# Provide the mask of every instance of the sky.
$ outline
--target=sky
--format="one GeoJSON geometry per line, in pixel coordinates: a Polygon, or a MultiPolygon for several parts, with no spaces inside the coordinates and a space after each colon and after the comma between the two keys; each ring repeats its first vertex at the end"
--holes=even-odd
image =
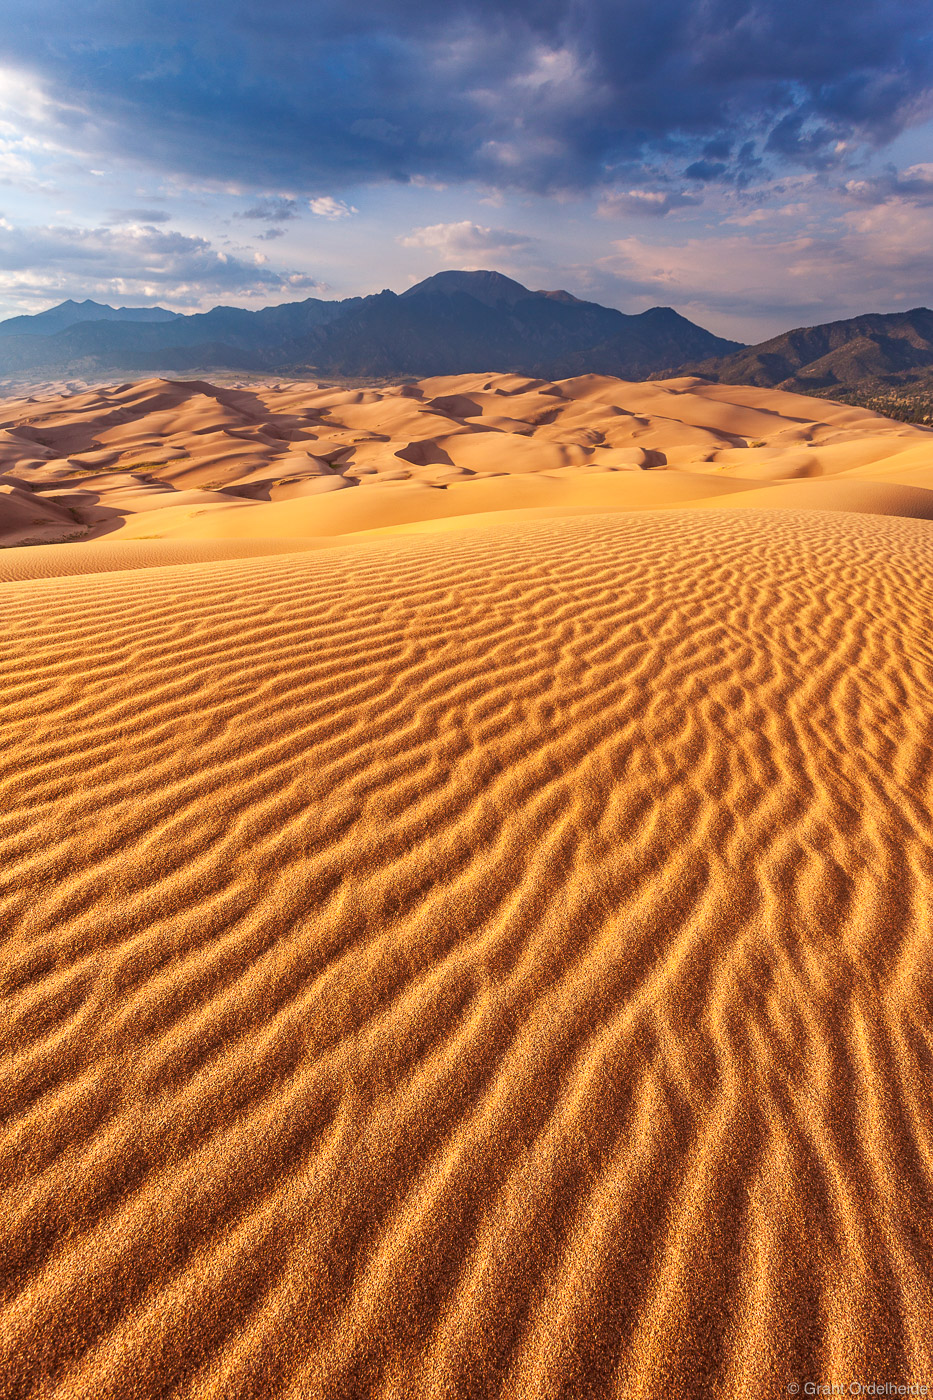
{"type": "Polygon", "coordinates": [[[630,312],[667,304],[719,334],[751,342],[800,325],[933,303],[933,0],[450,0],[432,7],[419,0],[5,0],[0,50],[0,316],[39,311],[69,297],[194,312],[219,304],[255,307],[313,296],[335,298],[406,287],[443,268],[496,268],[533,288],[560,289],[630,312]]]}

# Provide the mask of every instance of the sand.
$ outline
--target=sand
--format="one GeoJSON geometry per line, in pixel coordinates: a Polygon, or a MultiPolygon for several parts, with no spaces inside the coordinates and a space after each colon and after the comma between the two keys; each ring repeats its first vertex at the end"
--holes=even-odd
{"type": "MultiPolygon", "coordinates": [[[[729,386],[571,381],[541,388],[498,376],[346,396],[341,433],[417,441],[406,414],[463,395],[523,424],[548,396],[576,434],[614,430],[616,397],[647,419],[653,465],[602,470],[596,449],[581,461],[434,485],[421,476],[292,498],[129,509],[122,460],[105,461],[82,541],[0,551],[0,676],[6,760],[0,773],[0,871],[4,981],[0,1396],[68,1400],[312,1400],[780,1396],[793,1384],[933,1384],[933,953],[933,520],[933,436],[847,407],[729,386]],[[689,462],[690,434],[732,438],[689,462]],[[378,520],[392,493],[426,507],[378,520]],[[772,418],[771,448],[737,445],[772,418]],[[152,540],[132,529],[179,516],[152,540]],[[220,530],[257,514],[253,535],[220,530]],[[357,498],[356,518],[328,511],[357,498]]],[[[2,461],[28,494],[143,434],[169,490],[226,490],[195,478],[240,409],[200,388],[146,383],[42,407],[38,462],[2,461]]],[[[520,439],[513,426],[473,430],[464,416],[444,450],[459,458],[459,438],[520,439]]],[[[308,386],[282,389],[283,417],[297,416],[308,386]]],[[[258,429],[240,426],[231,451],[257,454],[258,429]]]]}
{"type": "Polygon", "coordinates": [[[694,378],[641,384],[592,375],[553,383],[504,375],[463,375],[403,385],[350,389],[299,382],[248,386],[158,379],[10,401],[0,408],[0,544],[13,547],[58,541],[192,541],[338,540],[378,532],[452,530],[487,523],[684,506],[847,510],[933,519],[933,440],[931,429],[892,422],[865,410],[780,392],[710,384],[694,378]]]}

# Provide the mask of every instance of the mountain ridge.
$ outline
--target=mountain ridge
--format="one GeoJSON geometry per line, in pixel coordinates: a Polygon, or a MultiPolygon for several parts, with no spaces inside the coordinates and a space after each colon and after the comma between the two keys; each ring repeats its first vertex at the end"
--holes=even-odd
{"type": "Polygon", "coordinates": [[[690,359],[728,354],[740,348],[739,343],[718,337],[666,307],[631,315],[557,291],[532,291],[498,272],[445,270],[399,294],[386,290],[371,296],[328,301],[313,298],[252,311],[222,306],[188,316],[165,313],[171,320],[101,316],[75,322],[69,303],[38,315],[47,318],[39,328],[0,322],[0,373],[46,370],[87,371],[216,368],[282,372],[298,369],[345,376],[426,375],[491,370],[554,378],[594,372],[639,379],[690,359]],[[49,317],[67,307],[69,323],[49,333],[49,317]]]}
{"type": "Polygon", "coordinates": [[[682,365],[679,374],[694,373],[723,383],[742,384],[814,394],[841,392],[878,392],[933,382],[933,311],[921,306],[905,312],[872,313],[809,327],[797,327],[761,343],[724,355],[682,365]]]}
{"type": "Polygon", "coordinates": [[[179,314],[160,307],[122,307],[116,308],[87,299],[80,303],[69,299],[64,302],[34,315],[21,315],[12,317],[0,322],[0,336],[19,334],[54,334],[73,325],[100,321],[128,323],[163,323],[176,320],[179,314]]]}

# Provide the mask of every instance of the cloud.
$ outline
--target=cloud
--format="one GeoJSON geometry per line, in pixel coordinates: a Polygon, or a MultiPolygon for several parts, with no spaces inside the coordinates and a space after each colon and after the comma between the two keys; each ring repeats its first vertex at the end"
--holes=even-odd
{"type": "Polygon", "coordinates": [[[260,220],[272,223],[284,222],[300,217],[300,208],[298,202],[294,199],[279,195],[263,197],[248,208],[238,213],[236,217],[249,220],[260,220]]]}
{"type": "Polygon", "coordinates": [[[890,168],[880,175],[857,180],[849,180],[844,186],[844,192],[851,199],[861,204],[875,205],[893,200],[897,200],[921,206],[933,205],[933,163],[925,163],[912,166],[900,171],[890,168]]]}
{"type": "Polygon", "coordinates": [[[350,216],[359,212],[356,208],[342,201],[337,200],[330,196],[319,196],[310,199],[309,204],[312,214],[330,220],[334,220],[350,216]]]}
{"type": "Polygon", "coordinates": [[[724,162],[715,162],[703,159],[694,162],[686,167],[684,174],[687,178],[701,182],[708,182],[720,179],[727,173],[728,167],[724,162]]]}
{"type": "Polygon", "coordinates": [[[757,208],[743,215],[735,214],[726,217],[722,220],[723,224],[730,224],[743,227],[751,227],[768,222],[773,218],[774,211],[763,208],[757,208]]]}
{"type": "Polygon", "coordinates": [[[403,247],[427,249],[448,262],[459,262],[466,258],[489,258],[511,253],[530,246],[536,241],[525,235],[508,230],[485,227],[469,221],[462,221],[416,228],[398,240],[403,247]]]}
{"type": "Polygon", "coordinates": [[[700,205],[703,201],[700,196],[686,191],[629,189],[609,192],[597,206],[597,216],[601,218],[614,218],[622,216],[643,216],[655,218],[663,217],[675,209],[700,205]]]}
{"type": "Polygon", "coordinates": [[[284,294],[307,295],[321,288],[319,282],[304,273],[278,272],[268,267],[262,254],[243,259],[213,247],[207,239],[149,226],[84,228],[69,226],[15,226],[7,218],[0,218],[0,287],[13,298],[47,301],[56,298],[106,295],[132,299],[135,305],[167,300],[177,306],[198,305],[205,296],[267,300],[284,294]]]}
{"type": "Polygon", "coordinates": [[[849,166],[862,146],[877,149],[932,111],[933,55],[928,5],[920,0],[702,0],[477,0],[454,0],[433,9],[413,0],[321,0],[303,8],[282,0],[198,0],[97,1],[77,8],[68,0],[6,0],[0,56],[19,85],[8,100],[29,130],[95,162],[128,159],[176,176],[251,183],[260,189],[337,190],[373,180],[481,181],[490,187],[541,190],[600,189],[627,163],[641,161],[651,173],[645,187],[656,188],[658,171],[673,162],[699,181],[748,182],[765,163],[818,170],[849,166]]]}
{"type": "Polygon", "coordinates": [[[722,224],[743,227],[753,227],[783,218],[806,219],[807,215],[814,212],[814,204],[806,202],[798,202],[775,207],[757,207],[744,214],[734,214],[726,216],[721,219],[722,224]]]}
{"type": "Polygon", "coordinates": [[[110,225],[135,224],[155,225],[169,222],[170,216],[166,211],[152,208],[130,208],[128,209],[115,209],[110,211],[107,221],[110,225]]]}
{"type": "Polygon", "coordinates": [[[874,208],[853,212],[826,231],[815,234],[766,235],[760,227],[752,234],[737,233],[707,241],[695,237],[665,246],[635,236],[617,240],[601,267],[617,278],[616,292],[686,308],[701,318],[720,313],[746,318],[751,310],[770,319],[776,332],[795,324],[812,324],[865,312],[927,303],[933,278],[933,207],[919,211],[906,201],[894,200],[874,208]]]}

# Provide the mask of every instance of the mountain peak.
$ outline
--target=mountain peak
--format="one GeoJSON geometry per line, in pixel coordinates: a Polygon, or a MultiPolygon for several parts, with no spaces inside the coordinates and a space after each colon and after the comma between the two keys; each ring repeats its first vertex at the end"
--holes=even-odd
{"type": "Polygon", "coordinates": [[[512,305],[516,302],[537,295],[516,281],[496,271],[486,270],[467,271],[463,270],[449,270],[435,274],[405,291],[402,296],[407,298],[422,295],[452,296],[460,293],[468,295],[488,306],[495,308],[501,304],[512,305]]]}

